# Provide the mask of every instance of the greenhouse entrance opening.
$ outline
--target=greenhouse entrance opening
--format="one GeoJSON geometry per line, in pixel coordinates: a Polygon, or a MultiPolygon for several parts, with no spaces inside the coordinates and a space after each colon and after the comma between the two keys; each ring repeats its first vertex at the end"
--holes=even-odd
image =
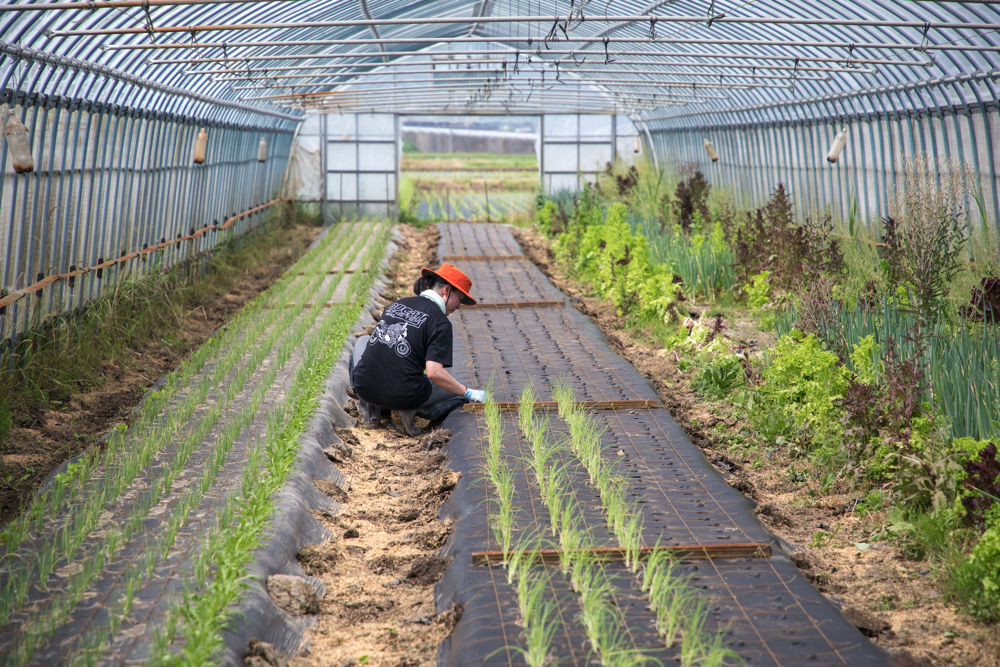
{"type": "Polygon", "coordinates": [[[460,220],[477,221],[513,221],[520,217],[531,218],[534,196],[539,184],[538,133],[540,123],[538,116],[410,116],[401,118],[401,145],[399,205],[401,218],[425,222],[460,220]]]}

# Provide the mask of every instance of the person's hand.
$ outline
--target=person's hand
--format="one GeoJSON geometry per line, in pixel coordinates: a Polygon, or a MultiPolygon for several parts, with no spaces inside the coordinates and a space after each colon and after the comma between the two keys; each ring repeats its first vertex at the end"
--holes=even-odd
{"type": "Polygon", "coordinates": [[[462,398],[467,402],[474,403],[484,403],[486,399],[486,392],[482,390],[479,390],[468,388],[462,398]]]}

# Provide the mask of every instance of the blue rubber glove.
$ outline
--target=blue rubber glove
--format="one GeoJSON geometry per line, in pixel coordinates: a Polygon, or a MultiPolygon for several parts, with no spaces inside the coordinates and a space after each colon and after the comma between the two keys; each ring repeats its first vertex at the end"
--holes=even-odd
{"type": "Polygon", "coordinates": [[[468,388],[462,398],[467,402],[476,403],[485,403],[486,395],[485,391],[468,388]]]}

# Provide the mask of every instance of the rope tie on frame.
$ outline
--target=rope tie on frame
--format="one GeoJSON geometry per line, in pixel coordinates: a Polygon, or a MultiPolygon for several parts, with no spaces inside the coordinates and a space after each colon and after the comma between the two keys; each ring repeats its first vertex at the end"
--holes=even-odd
{"type": "Polygon", "coordinates": [[[149,0],[142,0],[142,4],[141,6],[144,12],[145,18],[145,28],[152,42],[155,39],[155,31],[151,16],[149,0]]]}
{"type": "Polygon", "coordinates": [[[927,48],[928,44],[927,39],[931,24],[928,22],[924,23],[922,39],[920,44],[915,50],[922,53],[926,53],[927,48]]]}

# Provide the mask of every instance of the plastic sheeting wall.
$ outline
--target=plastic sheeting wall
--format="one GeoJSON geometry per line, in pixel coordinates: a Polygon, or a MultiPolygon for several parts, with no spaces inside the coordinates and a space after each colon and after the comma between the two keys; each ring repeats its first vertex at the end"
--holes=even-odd
{"type": "MultiPolygon", "coordinates": [[[[665,165],[674,169],[686,163],[696,163],[714,185],[730,188],[739,204],[744,207],[762,204],[780,181],[790,190],[798,215],[802,217],[827,210],[835,217],[847,222],[854,205],[856,220],[873,228],[888,213],[895,186],[902,183],[904,156],[924,153],[937,158],[952,158],[967,163],[980,177],[988,225],[997,225],[1000,220],[1000,176],[997,172],[994,141],[1000,137],[1000,116],[995,105],[984,112],[972,110],[966,112],[877,115],[873,114],[833,120],[786,123],[722,125],[689,129],[651,131],[654,149],[665,165]],[[848,141],[837,163],[831,164],[825,158],[834,136],[843,127],[848,127],[848,141]],[[719,162],[712,164],[704,150],[703,139],[708,137],[720,154],[719,162]]],[[[969,202],[972,230],[980,229],[983,222],[975,202],[969,202]]]]}
{"type": "Polygon", "coordinates": [[[584,182],[594,182],[598,174],[604,171],[607,164],[618,158],[628,161],[634,158],[634,137],[636,130],[627,116],[606,114],[546,114],[542,117],[541,130],[541,153],[539,157],[544,188],[549,194],[562,190],[575,191],[583,187],[584,182]]]}
{"type": "Polygon", "coordinates": [[[325,126],[326,146],[325,165],[327,210],[325,215],[327,220],[332,216],[341,218],[355,214],[391,217],[396,214],[397,189],[397,177],[400,154],[398,117],[394,114],[364,113],[330,114],[320,116],[321,129],[325,126]]]}
{"type": "MultiPolygon", "coordinates": [[[[205,228],[272,199],[282,186],[292,134],[289,130],[218,123],[207,124],[207,157],[204,164],[193,164],[195,138],[201,126],[193,119],[171,114],[145,113],[119,106],[35,95],[32,103],[15,109],[29,131],[36,170],[29,174],[15,174],[6,141],[0,143],[0,286],[7,293],[22,289],[49,276],[86,268],[205,228]],[[260,137],[267,141],[267,161],[257,162],[260,137]]],[[[225,232],[213,231],[147,255],[55,283],[18,300],[0,311],[0,348],[55,315],[73,312],[112,289],[124,278],[171,266],[202,253],[261,222],[267,210],[240,219],[225,232]]],[[[0,117],[6,119],[7,105],[0,105],[0,117]]]]}
{"type": "Polygon", "coordinates": [[[323,198],[323,157],[321,153],[322,141],[320,115],[309,115],[300,125],[292,146],[289,169],[288,193],[299,202],[320,202],[323,198]]]}

